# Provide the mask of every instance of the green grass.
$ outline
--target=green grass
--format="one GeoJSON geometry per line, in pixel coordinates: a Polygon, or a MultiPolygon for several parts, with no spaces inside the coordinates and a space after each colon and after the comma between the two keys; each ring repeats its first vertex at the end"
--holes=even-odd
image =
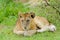
{"type": "MultiPolygon", "coordinates": [[[[60,40],[60,16],[58,12],[53,8],[50,6],[42,6],[42,5],[37,7],[31,8],[33,7],[29,8],[27,6],[23,6],[23,4],[21,3],[16,3],[11,0],[6,1],[8,0],[0,0],[0,40],[60,40]],[[25,37],[22,35],[17,35],[12,32],[14,27],[15,27],[16,21],[18,17],[18,13],[19,11],[24,13],[25,12],[31,12],[29,11],[36,12],[34,13],[38,16],[42,16],[46,18],[52,23],[56,26],[57,30],[53,33],[54,32],[46,32],[34,34],[33,36],[29,37],[25,37]]],[[[54,0],[50,0],[50,4],[56,7],[57,7],[57,8],[60,12],[60,6],[59,8],[60,2],[59,0],[58,1],[54,0]]]]}

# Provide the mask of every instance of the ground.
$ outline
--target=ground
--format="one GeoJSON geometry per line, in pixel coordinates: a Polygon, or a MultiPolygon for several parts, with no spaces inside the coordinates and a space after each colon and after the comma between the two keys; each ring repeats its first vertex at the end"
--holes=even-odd
{"type": "MultiPolygon", "coordinates": [[[[57,10],[55,9],[50,6],[44,6],[44,5],[36,7],[30,7],[30,8],[26,6],[22,6],[24,5],[21,3],[17,3],[13,2],[10,0],[6,1],[8,0],[0,0],[0,40],[60,40],[60,17],[59,12],[55,11],[57,10]],[[25,12],[33,12],[38,16],[42,16],[46,18],[47,19],[56,26],[57,30],[54,32],[47,32],[49,31],[41,33],[37,33],[30,37],[26,37],[22,35],[17,35],[13,33],[13,28],[14,28],[18,17],[18,13],[19,11],[24,13],[25,12]]],[[[59,7],[60,2],[59,1],[55,1],[58,3],[56,4],[54,0],[49,1],[51,2],[51,6],[52,5],[58,8],[58,9],[59,11],[60,8],[57,7],[59,7]],[[57,4],[58,4],[58,5],[57,6],[57,4]]]]}

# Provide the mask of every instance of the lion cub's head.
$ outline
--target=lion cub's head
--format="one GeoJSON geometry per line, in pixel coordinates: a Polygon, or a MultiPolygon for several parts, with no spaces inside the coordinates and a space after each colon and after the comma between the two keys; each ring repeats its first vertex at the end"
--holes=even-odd
{"type": "Polygon", "coordinates": [[[35,16],[35,14],[34,13],[30,14],[32,13],[26,13],[24,14],[20,13],[19,16],[19,21],[20,21],[22,26],[24,29],[28,29],[29,26],[31,22],[35,16]]]}

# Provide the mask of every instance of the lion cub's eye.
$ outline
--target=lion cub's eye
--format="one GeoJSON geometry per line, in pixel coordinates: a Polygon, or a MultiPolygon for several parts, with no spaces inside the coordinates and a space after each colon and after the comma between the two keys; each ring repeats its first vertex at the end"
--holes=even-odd
{"type": "Polygon", "coordinates": [[[19,17],[22,18],[22,16],[19,17]]]}
{"type": "Polygon", "coordinates": [[[26,22],[29,22],[31,20],[26,20],[26,22]]]}

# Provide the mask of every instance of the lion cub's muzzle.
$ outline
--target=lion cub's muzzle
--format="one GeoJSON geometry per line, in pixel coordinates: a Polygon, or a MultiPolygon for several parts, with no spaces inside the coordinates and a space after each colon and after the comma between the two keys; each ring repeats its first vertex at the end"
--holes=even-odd
{"type": "Polygon", "coordinates": [[[27,20],[22,22],[22,27],[23,25],[24,30],[28,30],[30,24],[30,20],[27,20]]]}

